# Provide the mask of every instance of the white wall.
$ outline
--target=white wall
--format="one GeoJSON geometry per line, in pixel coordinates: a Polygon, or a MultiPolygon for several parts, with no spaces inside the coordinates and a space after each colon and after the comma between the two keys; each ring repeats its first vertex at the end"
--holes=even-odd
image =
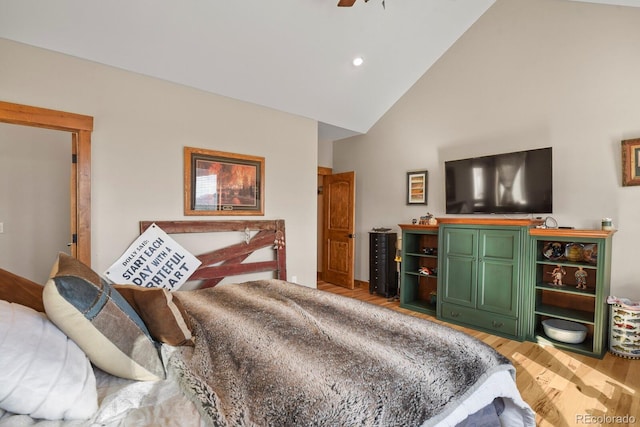
{"type": "Polygon", "coordinates": [[[582,228],[598,228],[602,217],[612,217],[618,230],[613,239],[612,294],[640,299],[640,279],[635,270],[637,242],[640,238],[640,187],[621,187],[621,140],[640,137],[640,78],[640,9],[556,0],[498,0],[367,134],[334,143],[333,171],[355,170],[357,178],[357,226],[360,239],[357,247],[356,279],[368,280],[368,248],[366,234],[373,226],[393,227],[430,212],[438,216],[444,216],[444,181],[443,164],[446,160],[532,148],[552,146],[554,157],[554,216],[560,225],[582,228]],[[426,168],[429,172],[429,203],[426,207],[405,205],[406,171],[426,168]]]}
{"type": "Polygon", "coordinates": [[[318,141],[318,166],[331,168],[333,160],[333,141],[318,141]]]}
{"type": "Polygon", "coordinates": [[[285,219],[287,237],[288,277],[297,276],[299,283],[316,287],[316,211],[317,123],[311,120],[71,57],[0,39],[0,99],[7,101],[94,116],[94,130],[92,138],[92,267],[101,273],[113,263],[138,235],[138,223],[142,220],[220,219],[285,219]],[[183,217],[183,148],[188,146],[265,157],[265,215],[261,217],[183,217]]]}

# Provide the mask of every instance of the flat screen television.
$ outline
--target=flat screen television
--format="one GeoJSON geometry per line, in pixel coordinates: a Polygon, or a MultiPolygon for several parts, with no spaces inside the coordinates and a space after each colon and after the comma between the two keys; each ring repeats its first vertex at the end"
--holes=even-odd
{"type": "Polygon", "coordinates": [[[448,161],[445,162],[445,193],[447,214],[519,214],[552,213],[552,183],[552,147],[448,161]]]}

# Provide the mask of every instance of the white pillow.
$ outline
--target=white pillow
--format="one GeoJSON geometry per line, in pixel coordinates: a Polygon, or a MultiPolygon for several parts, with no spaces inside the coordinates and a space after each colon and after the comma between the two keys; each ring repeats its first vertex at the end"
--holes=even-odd
{"type": "Polygon", "coordinates": [[[41,313],[21,305],[0,300],[0,408],[13,413],[29,415],[34,418],[53,420],[68,419],[87,419],[95,413],[98,407],[96,381],[92,366],[84,352],[41,313]]]}

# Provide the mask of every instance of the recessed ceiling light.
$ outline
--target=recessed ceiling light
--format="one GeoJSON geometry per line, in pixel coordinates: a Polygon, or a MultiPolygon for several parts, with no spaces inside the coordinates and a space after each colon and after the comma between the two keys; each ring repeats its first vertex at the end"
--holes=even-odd
{"type": "Polygon", "coordinates": [[[359,57],[355,57],[352,62],[354,66],[358,67],[362,65],[364,63],[364,59],[362,57],[358,56],[359,57]]]}

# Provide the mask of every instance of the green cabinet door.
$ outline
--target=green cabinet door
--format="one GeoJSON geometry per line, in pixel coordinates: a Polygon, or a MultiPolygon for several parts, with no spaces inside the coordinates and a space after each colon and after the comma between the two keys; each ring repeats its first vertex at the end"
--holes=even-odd
{"type": "Polygon", "coordinates": [[[441,319],[511,337],[521,338],[519,311],[523,233],[525,229],[521,227],[503,227],[459,225],[445,225],[440,228],[440,263],[438,296],[440,301],[438,315],[441,319]]]}
{"type": "Polygon", "coordinates": [[[443,227],[442,234],[441,255],[442,263],[439,274],[442,280],[442,301],[468,307],[476,307],[477,255],[478,248],[477,241],[478,235],[477,231],[472,229],[443,227]]]}
{"type": "Polygon", "coordinates": [[[519,255],[520,251],[520,232],[512,230],[499,230],[481,229],[479,233],[478,263],[479,267],[477,286],[477,309],[512,316],[517,316],[518,310],[518,281],[520,273],[519,255]]]}

